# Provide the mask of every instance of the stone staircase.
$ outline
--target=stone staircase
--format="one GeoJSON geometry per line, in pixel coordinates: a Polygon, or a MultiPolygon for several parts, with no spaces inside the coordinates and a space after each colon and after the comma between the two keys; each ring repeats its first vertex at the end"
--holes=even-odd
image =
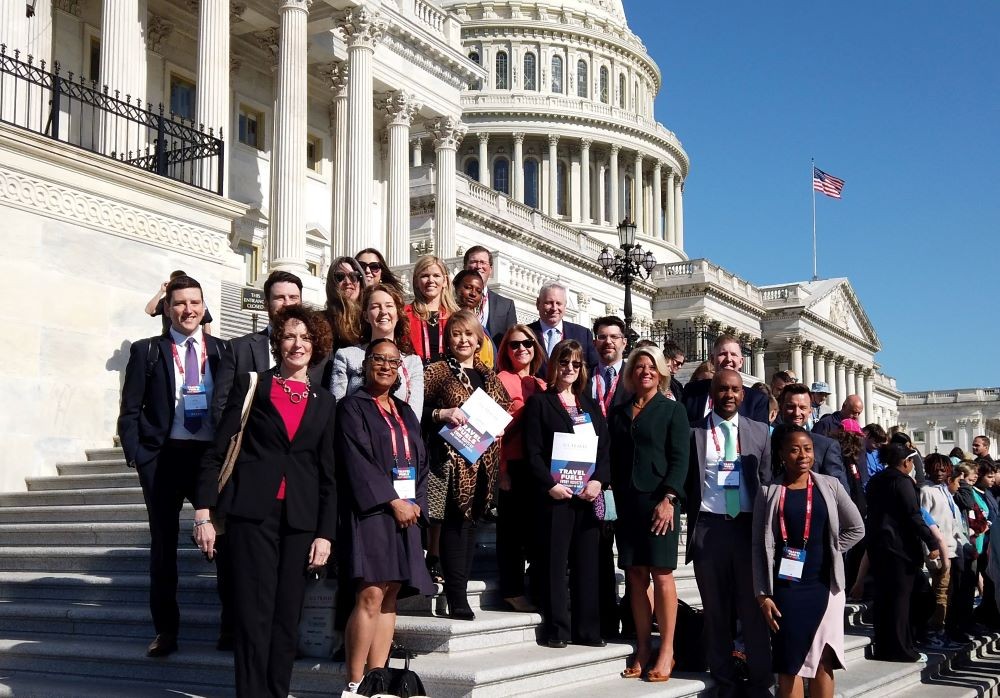
{"type": "MultiPolygon", "coordinates": [[[[28,492],[0,494],[0,696],[206,696],[233,696],[232,655],[214,650],[218,612],[213,568],[189,542],[190,526],[182,527],[179,550],[181,622],[180,651],[165,659],[147,659],[143,652],[153,633],[147,606],[148,531],[141,490],[135,473],[126,467],[120,448],[88,450],[86,461],[58,465],[58,476],[27,478],[28,492]]],[[[396,638],[419,655],[412,663],[433,698],[513,696],[573,697],[588,696],[697,696],[713,689],[707,675],[678,674],[667,684],[654,685],[617,678],[633,648],[627,644],[610,644],[604,648],[570,647],[557,651],[536,644],[540,615],[500,611],[495,578],[494,528],[482,525],[469,603],[478,611],[475,622],[454,621],[439,614],[445,607],[440,594],[430,599],[409,599],[401,604],[396,638]]],[[[837,674],[837,693],[842,696],[996,696],[1000,659],[998,636],[983,637],[966,651],[950,656],[933,654],[927,662],[905,665],[866,660],[871,628],[863,623],[861,606],[848,607],[847,671],[837,674]]],[[[297,697],[338,695],[343,685],[342,666],[336,662],[303,659],[296,662],[291,691],[297,697]]],[[[679,596],[695,606],[700,602],[690,565],[676,571],[679,596]]],[[[181,515],[189,521],[193,512],[187,506],[181,515]]]]}

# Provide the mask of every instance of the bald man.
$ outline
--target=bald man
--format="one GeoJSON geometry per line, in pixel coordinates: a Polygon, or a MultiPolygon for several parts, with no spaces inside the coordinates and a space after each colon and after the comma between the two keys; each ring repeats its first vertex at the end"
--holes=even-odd
{"type": "Polygon", "coordinates": [[[864,408],[863,402],[860,396],[856,395],[849,395],[845,400],[840,410],[823,416],[814,425],[812,429],[813,433],[825,436],[830,436],[841,429],[843,420],[848,419],[852,419],[859,421],[864,408]]]}

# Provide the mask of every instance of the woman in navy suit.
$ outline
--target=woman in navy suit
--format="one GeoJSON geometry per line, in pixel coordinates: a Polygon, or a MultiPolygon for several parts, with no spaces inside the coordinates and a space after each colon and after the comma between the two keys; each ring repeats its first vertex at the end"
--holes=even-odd
{"type": "Polygon", "coordinates": [[[426,525],[427,458],[420,431],[420,421],[407,403],[394,395],[402,359],[399,349],[390,338],[372,340],[366,349],[363,367],[364,387],[339,403],[336,450],[342,473],[343,534],[340,559],[344,561],[343,575],[356,589],[356,602],[346,627],[347,672],[351,690],[360,682],[366,669],[385,665],[395,629],[396,599],[417,594],[433,595],[435,587],[425,566],[418,523],[426,525]]]}
{"type": "Polygon", "coordinates": [[[234,639],[237,696],[287,697],[298,638],[298,626],[307,575],[327,565],[335,536],[337,515],[333,441],[335,402],[330,394],[311,385],[308,370],[328,356],[331,343],[330,329],[320,314],[298,305],[279,310],[272,323],[271,348],[278,366],[260,374],[244,431],[241,448],[230,478],[219,493],[219,474],[231,440],[239,433],[243,405],[250,386],[249,374],[236,377],[213,444],[201,463],[195,517],[195,540],[201,550],[211,556],[216,532],[208,508],[225,517],[229,551],[232,560],[236,626],[234,639]]]}
{"type": "Polygon", "coordinates": [[[575,340],[562,340],[553,348],[548,366],[547,391],[531,396],[524,409],[524,449],[530,478],[541,497],[543,529],[541,569],[547,581],[543,602],[548,647],[563,648],[570,642],[591,646],[606,645],[600,635],[600,618],[598,598],[598,550],[600,531],[593,503],[610,476],[609,441],[607,426],[601,411],[585,390],[587,379],[583,347],[575,340]],[[598,440],[595,469],[584,489],[579,494],[554,479],[551,473],[552,452],[555,433],[597,434],[598,440]],[[566,578],[568,564],[572,571],[570,578],[572,617],[568,607],[566,578]]]}

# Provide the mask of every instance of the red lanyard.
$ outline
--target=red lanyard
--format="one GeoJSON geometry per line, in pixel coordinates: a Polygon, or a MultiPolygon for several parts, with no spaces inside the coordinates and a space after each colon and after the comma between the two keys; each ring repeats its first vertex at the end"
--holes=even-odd
{"type": "Polygon", "coordinates": [[[402,433],[402,438],[407,467],[411,467],[412,463],[408,430],[403,419],[399,417],[395,410],[386,411],[377,398],[373,398],[380,413],[389,428],[394,461],[398,465],[398,451],[395,427],[393,425],[394,420],[399,427],[402,433]]]}
{"type": "MultiPolygon", "coordinates": [[[[714,422],[713,413],[709,413],[709,417],[710,431],[712,435],[714,445],[717,453],[723,456],[724,452],[719,441],[714,422]]],[[[741,442],[739,432],[737,428],[737,458],[739,458],[741,454],[741,442]]]]}
{"type": "MultiPolygon", "coordinates": [[[[811,476],[807,482],[807,492],[806,515],[803,536],[803,542],[802,549],[806,548],[810,534],[811,528],[811,519],[813,503],[813,484],[811,476]]],[[[781,494],[779,500],[778,510],[781,534],[784,544],[788,546],[788,536],[784,513],[784,506],[787,489],[785,486],[781,486],[781,494]]]]}
{"type": "Polygon", "coordinates": [[[607,418],[607,411],[611,404],[618,382],[621,374],[617,374],[613,380],[606,396],[603,395],[602,390],[605,380],[603,376],[598,376],[597,387],[597,397],[603,416],[607,418]]]}
{"type": "MultiPolygon", "coordinates": [[[[431,358],[431,348],[428,330],[428,321],[420,320],[423,336],[423,346],[425,353],[424,359],[429,361],[431,358]]],[[[444,332],[444,319],[439,312],[438,323],[438,355],[444,355],[444,344],[443,340],[444,332]]]]}
{"type": "MultiPolygon", "coordinates": [[[[173,357],[182,379],[183,380],[185,371],[181,361],[180,361],[176,343],[172,342],[171,345],[173,357]]],[[[205,375],[205,368],[207,360],[207,344],[203,339],[201,343],[202,347],[202,353],[200,365],[200,378],[205,375]]]]}

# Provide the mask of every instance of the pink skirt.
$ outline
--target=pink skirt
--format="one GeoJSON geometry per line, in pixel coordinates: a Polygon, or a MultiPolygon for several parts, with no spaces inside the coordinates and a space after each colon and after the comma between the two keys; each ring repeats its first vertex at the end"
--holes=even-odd
{"type": "Polygon", "coordinates": [[[845,592],[841,592],[835,594],[831,592],[825,613],[816,632],[811,646],[797,675],[806,678],[814,678],[827,646],[833,651],[835,658],[833,669],[843,669],[845,665],[844,652],[844,634],[845,592]]]}

